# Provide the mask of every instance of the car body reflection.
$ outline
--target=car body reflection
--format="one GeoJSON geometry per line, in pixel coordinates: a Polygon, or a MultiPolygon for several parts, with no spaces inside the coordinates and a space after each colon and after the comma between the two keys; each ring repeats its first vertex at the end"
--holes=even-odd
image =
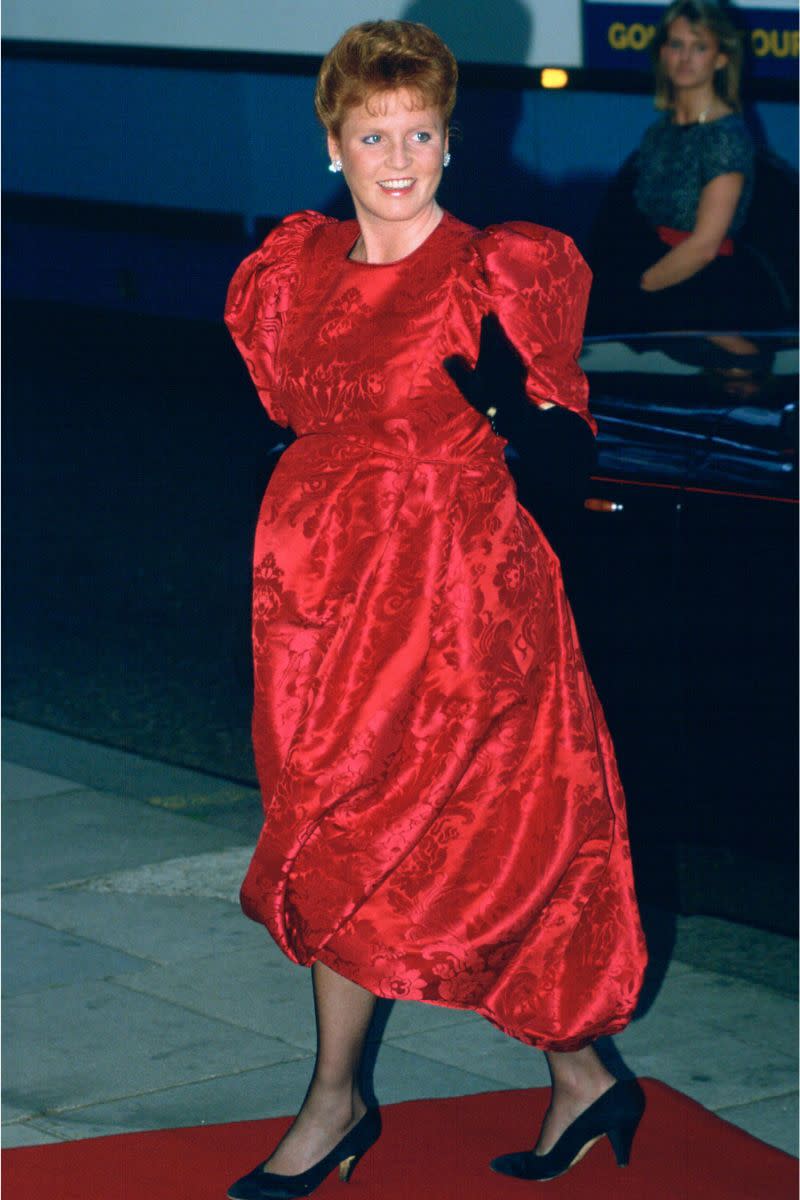
{"type": "Polygon", "coordinates": [[[641,898],[678,911],[711,913],[794,932],[796,823],[797,459],[796,449],[798,342],[796,334],[669,334],[586,339],[581,362],[590,380],[592,409],[599,423],[597,468],[590,482],[586,507],[564,523],[556,540],[583,646],[615,738],[628,801],[641,898]]]}
{"type": "Polygon", "coordinates": [[[662,334],[642,336],[621,341],[588,339],[580,362],[590,378],[593,411],[599,424],[597,475],[611,478],[755,492],[772,497],[793,499],[796,494],[796,444],[798,349],[797,338],[779,334],[760,334],[756,340],[739,336],[739,343],[747,346],[746,353],[731,353],[715,335],[662,334]]]}

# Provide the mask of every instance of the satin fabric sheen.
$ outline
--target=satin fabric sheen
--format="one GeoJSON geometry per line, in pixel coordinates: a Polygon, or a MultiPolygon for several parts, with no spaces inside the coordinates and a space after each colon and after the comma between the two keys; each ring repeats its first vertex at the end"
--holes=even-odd
{"type": "Polygon", "coordinates": [[[461,395],[441,364],[454,353],[476,363],[482,315],[493,310],[526,362],[530,400],[562,403],[589,421],[586,380],[577,364],[590,274],[569,238],[524,222],[477,231],[447,214],[422,246],[397,264],[373,265],[348,260],[359,227],[306,211],[287,218],[239,268],[230,286],[225,318],[270,417],[299,435],[279,461],[260,510],[254,552],[253,631],[255,689],[253,739],[266,821],[240,894],[245,913],[265,925],[287,955],[306,966],[317,960],[380,996],[476,1010],[510,1035],[538,1047],[568,1050],[623,1028],[635,1006],[646,958],[631,874],[624,802],[604,717],[585,667],[556,557],[535,522],[519,504],[503,458],[504,443],[461,395]]]}

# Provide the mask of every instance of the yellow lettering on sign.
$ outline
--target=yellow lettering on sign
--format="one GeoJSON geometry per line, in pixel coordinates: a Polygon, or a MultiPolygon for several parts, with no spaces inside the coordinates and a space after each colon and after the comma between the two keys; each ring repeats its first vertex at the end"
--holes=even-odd
{"type": "Polygon", "coordinates": [[[636,50],[643,50],[647,42],[647,33],[645,27],[640,23],[634,23],[629,27],[628,39],[628,43],[631,49],[636,50]]]}
{"type": "Polygon", "coordinates": [[[621,50],[625,48],[625,25],[621,22],[614,22],[609,26],[608,35],[608,40],[613,49],[617,50],[621,50]]]}
{"type": "Polygon", "coordinates": [[[756,28],[751,32],[751,41],[753,52],[757,57],[761,58],[769,56],[777,58],[797,57],[800,49],[800,31],[756,28]]]}
{"type": "Polygon", "coordinates": [[[647,48],[655,34],[655,25],[647,25],[637,22],[627,26],[621,22],[613,22],[608,28],[608,40],[613,49],[620,50],[630,49],[638,52],[647,48]]]}
{"type": "Polygon", "coordinates": [[[779,30],[772,30],[770,42],[775,56],[781,58],[787,57],[790,53],[791,47],[791,36],[789,30],[777,31],[779,30]]]}

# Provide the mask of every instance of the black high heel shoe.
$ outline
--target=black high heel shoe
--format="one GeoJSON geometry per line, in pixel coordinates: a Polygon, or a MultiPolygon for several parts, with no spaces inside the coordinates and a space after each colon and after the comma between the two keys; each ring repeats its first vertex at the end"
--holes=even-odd
{"type": "Polygon", "coordinates": [[[539,1156],[532,1150],[506,1154],[492,1160],[490,1166],[496,1172],[516,1178],[543,1181],[551,1180],[563,1174],[582,1158],[596,1141],[605,1135],[611,1143],[619,1167],[628,1166],[633,1138],[645,1108],[644,1093],[636,1080],[618,1081],[582,1113],[568,1127],[548,1153],[539,1156]]]}
{"type": "Polygon", "coordinates": [[[370,1108],[357,1123],[326,1156],[306,1171],[296,1175],[281,1175],[263,1170],[263,1163],[234,1183],[227,1193],[230,1200],[292,1200],[310,1195],[338,1164],[340,1180],[348,1181],[357,1162],[379,1137],[381,1130],[380,1114],[378,1108],[370,1108]]]}

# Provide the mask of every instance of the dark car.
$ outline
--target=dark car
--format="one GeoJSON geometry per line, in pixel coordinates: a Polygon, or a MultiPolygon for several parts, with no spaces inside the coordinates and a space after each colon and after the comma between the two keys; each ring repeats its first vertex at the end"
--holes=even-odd
{"type": "Polygon", "coordinates": [[[580,361],[590,380],[592,408],[599,425],[597,464],[583,511],[556,540],[583,645],[614,736],[627,793],[641,897],[677,911],[716,913],[794,932],[796,823],[797,505],[796,439],[798,342],[795,334],[697,334],[588,338],[580,361]]]}

